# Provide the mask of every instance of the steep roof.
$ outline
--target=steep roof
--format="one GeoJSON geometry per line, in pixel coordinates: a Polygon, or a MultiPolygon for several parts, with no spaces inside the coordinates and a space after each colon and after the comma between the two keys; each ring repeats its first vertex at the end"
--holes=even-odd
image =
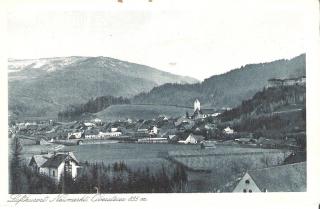
{"type": "Polygon", "coordinates": [[[192,137],[196,139],[196,141],[202,141],[206,138],[201,135],[197,135],[190,133],[186,138],[187,140],[188,137],[192,137]]]}
{"type": "Polygon", "coordinates": [[[31,166],[33,162],[35,162],[37,166],[41,167],[52,155],[48,155],[50,154],[46,155],[33,155],[30,161],[29,166],[31,166]]]}
{"type": "Polygon", "coordinates": [[[78,164],[79,164],[79,163],[73,154],[74,153],[61,153],[63,154],[58,154],[54,155],[45,162],[41,167],[56,168],[60,166],[62,162],[63,163],[67,158],[70,158],[78,164]]]}
{"type": "Polygon", "coordinates": [[[248,171],[248,173],[254,181],[261,191],[276,192],[302,192],[306,191],[306,162],[301,162],[303,163],[298,163],[278,166],[261,169],[253,170],[248,171]]]}

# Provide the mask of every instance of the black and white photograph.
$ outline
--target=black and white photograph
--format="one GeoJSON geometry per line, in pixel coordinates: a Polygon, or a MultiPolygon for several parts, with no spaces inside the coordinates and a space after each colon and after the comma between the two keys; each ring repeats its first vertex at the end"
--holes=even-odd
{"type": "Polygon", "coordinates": [[[96,198],[108,195],[144,194],[148,195],[165,194],[215,194],[219,193],[241,195],[245,193],[286,194],[308,194],[309,188],[309,143],[313,138],[306,126],[314,124],[309,116],[309,82],[313,82],[315,77],[308,74],[309,60],[314,57],[309,48],[310,40],[307,11],[313,6],[318,6],[318,1],[281,0],[277,1],[253,0],[234,1],[130,0],[109,0],[96,4],[71,2],[63,4],[35,1],[14,1],[6,5],[6,69],[2,70],[6,76],[7,114],[7,131],[2,135],[7,146],[8,192],[10,201],[28,201],[28,197],[20,194],[43,195],[92,195],[96,198]]]}

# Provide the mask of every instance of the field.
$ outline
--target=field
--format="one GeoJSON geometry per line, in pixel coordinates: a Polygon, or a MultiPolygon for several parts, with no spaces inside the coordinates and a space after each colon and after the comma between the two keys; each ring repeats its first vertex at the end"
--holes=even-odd
{"type": "Polygon", "coordinates": [[[168,117],[177,117],[182,116],[186,114],[186,111],[191,111],[191,109],[189,108],[161,105],[113,105],[96,114],[97,117],[103,120],[112,121],[123,119],[131,118],[132,119],[152,119],[157,117],[160,115],[165,115],[168,117]]]}
{"type": "Polygon", "coordinates": [[[189,170],[188,173],[190,187],[192,192],[231,192],[236,183],[246,170],[269,167],[270,166],[275,166],[283,163],[285,159],[292,151],[265,149],[233,147],[231,146],[218,146],[217,149],[204,151],[200,150],[184,151],[185,150],[171,151],[169,154],[173,162],[184,165],[189,170]]]}
{"type": "MultiPolygon", "coordinates": [[[[245,169],[250,169],[275,165],[283,162],[283,159],[291,152],[282,150],[277,150],[254,148],[245,148],[237,146],[233,146],[217,145],[217,149],[201,150],[199,145],[151,144],[116,143],[110,144],[89,144],[77,146],[62,146],[60,151],[72,151],[80,162],[102,162],[107,165],[124,160],[128,167],[134,170],[143,169],[148,166],[151,172],[157,172],[163,166],[171,168],[177,163],[185,165],[188,169],[189,191],[194,192],[210,192],[229,191],[245,169]],[[173,160],[168,160],[163,157],[169,155],[173,160]],[[210,172],[202,172],[200,171],[209,171],[210,172]]],[[[26,145],[23,150],[24,155],[28,160],[34,154],[38,154],[42,151],[52,151],[57,145],[26,145]]]]}

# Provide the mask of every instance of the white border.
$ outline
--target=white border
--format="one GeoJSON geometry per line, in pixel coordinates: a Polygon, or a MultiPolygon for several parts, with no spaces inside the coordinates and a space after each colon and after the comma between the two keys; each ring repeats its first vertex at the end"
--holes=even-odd
{"type": "MultiPolygon", "coordinates": [[[[19,204],[15,207],[31,208],[40,207],[54,208],[67,206],[73,208],[97,207],[122,208],[224,208],[279,208],[283,209],[302,208],[317,208],[320,203],[320,165],[319,161],[320,139],[319,135],[320,125],[319,120],[320,116],[319,112],[320,106],[319,79],[320,75],[319,70],[320,63],[319,62],[319,8],[318,1],[314,0],[300,0],[305,2],[310,8],[310,13],[306,15],[305,23],[306,27],[307,53],[306,51],[307,65],[307,166],[307,192],[303,193],[278,193],[256,194],[145,194],[139,195],[148,198],[148,202],[131,202],[117,203],[113,202],[81,203],[52,203],[48,204],[28,203],[19,204]]],[[[7,89],[7,49],[11,46],[6,46],[6,16],[5,9],[14,6],[25,8],[45,7],[51,9],[63,9],[67,10],[72,9],[84,9],[101,10],[104,4],[110,3],[111,0],[104,1],[100,0],[87,1],[81,0],[69,0],[58,3],[52,0],[8,1],[0,1],[1,14],[0,12],[0,53],[1,57],[0,64],[1,68],[0,85],[1,101],[0,105],[1,111],[0,129],[2,146],[0,146],[2,175],[1,173],[1,185],[0,206],[9,207],[14,205],[6,202],[7,198],[7,183],[8,176],[6,171],[8,167],[7,158],[7,152],[8,150],[6,141],[7,135],[7,104],[8,100],[7,89]]],[[[143,9],[143,6],[134,4],[134,0],[127,0],[128,4],[127,9],[143,9]]],[[[177,9],[180,6],[175,4],[175,0],[171,0],[173,8],[177,9]]],[[[128,197],[132,195],[118,195],[122,197],[128,197]]],[[[282,1],[290,4],[290,1],[284,0],[282,1]]],[[[190,1],[186,0],[189,6],[190,1]]]]}

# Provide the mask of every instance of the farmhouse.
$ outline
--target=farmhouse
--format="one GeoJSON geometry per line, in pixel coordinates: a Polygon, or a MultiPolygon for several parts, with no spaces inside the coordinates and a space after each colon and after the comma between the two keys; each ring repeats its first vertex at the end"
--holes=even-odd
{"type": "Polygon", "coordinates": [[[257,192],[302,192],[306,191],[306,162],[302,162],[300,163],[290,164],[260,169],[247,171],[238,183],[232,192],[242,192],[246,193],[257,192]]]}
{"type": "Polygon", "coordinates": [[[38,172],[47,176],[51,178],[56,182],[59,182],[61,175],[70,175],[74,178],[78,177],[77,176],[77,168],[79,167],[79,163],[72,152],[67,152],[69,153],[57,153],[45,155],[33,155],[28,165],[34,172],[38,172]]]}
{"type": "Polygon", "coordinates": [[[185,140],[181,140],[177,142],[179,143],[188,144],[195,144],[199,143],[204,140],[204,137],[200,135],[195,135],[191,133],[185,140]]]}
{"type": "Polygon", "coordinates": [[[78,132],[70,133],[69,132],[67,138],[70,139],[77,139],[84,138],[84,132],[82,131],[78,132]]]}
{"type": "Polygon", "coordinates": [[[157,126],[151,126],[148,131],[149,131],[149,134],[152,135],[157,135],[158,134],[158,130],[157,126]]]}
{"type": "Polygon", "coordinates": [[[229,126],[225,128],[224,131],[225,134],[233,134],[234,132],[233,128],[232,130],[229,126]]]}

